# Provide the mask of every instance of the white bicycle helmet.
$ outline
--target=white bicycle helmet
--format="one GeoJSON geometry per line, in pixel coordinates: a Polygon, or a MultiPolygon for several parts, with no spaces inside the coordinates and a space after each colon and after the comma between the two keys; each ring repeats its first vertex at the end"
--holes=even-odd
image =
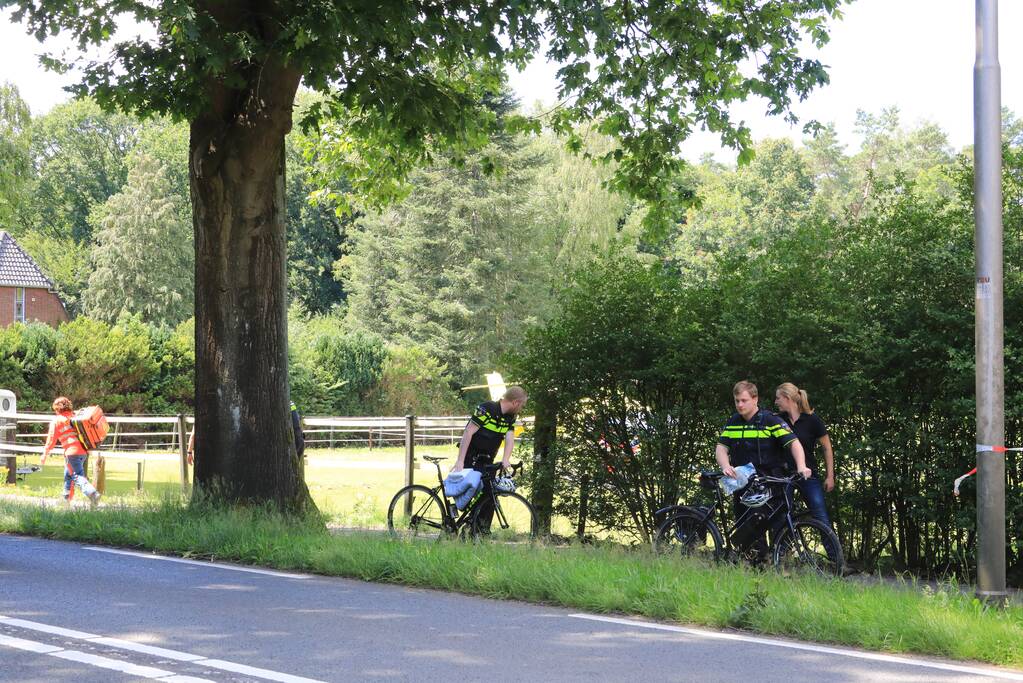
{"type": "Polygon", "coordinates": [[[765,505],[772,495],[771,489],[761,483],[755,483],[750,485],[748,489],[740,497],[741,503],[747,507],[759,507],[765,505]]]}
{"type": "Polygon", "coordinates": [[[515,484],[513,478],[506,476],[499,476],[494,479],[494,488],[499,491],[508,492],[513,492],[515,489],[515,484]]]}

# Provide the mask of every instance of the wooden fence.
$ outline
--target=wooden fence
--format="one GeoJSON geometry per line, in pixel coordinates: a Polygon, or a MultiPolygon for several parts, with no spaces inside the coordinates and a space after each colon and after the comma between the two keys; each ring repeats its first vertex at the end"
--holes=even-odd
{"type": "MultiPolygon", "coordinates": [[[[403,446],[405,451],[404,466],[406,484],[412,484],[416,467],[415,448],[417,444],[458,443],[469,416],[432,416],[420,417],[409,415],[398,417],[351,417],[311,416],[303,418],[303,430],[306,436],[307,458],[310,449],[362,446],[370,450],[386,446],[403,446]]],[[[95,458],[94,482],[102,492],[105,485],[105,462],[110,458],[137,462],[137,489],[142,490],[145,462],[179,462],[180,481],[183,491],[189,488],[189,468],[186,457],[188,435],[194,420],[193,416],[179,414],[170,416],[107,415],[111,429],[101,448],[90,452],[95,458]]],[[[0,417],[0,462],[6,456],[8,471],[8,483],[16,483],[19,469],[24,472],[28,468],[16,466],[18,455],[41,454],[46,436],[46,428],[53,414],[11,413],[0,417]]],[[[520,424],[531,427],[532,418],[526,418],[520,424]]],[[[59,446],[54,452],[61,453],[59,446]]]]}

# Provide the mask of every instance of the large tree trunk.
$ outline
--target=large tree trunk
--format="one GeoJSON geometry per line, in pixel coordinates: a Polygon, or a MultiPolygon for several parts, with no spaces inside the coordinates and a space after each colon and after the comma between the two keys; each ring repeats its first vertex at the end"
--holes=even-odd
{"type": "Polygon", "coordinates": [[[279,63],[265,62],[251,75],[247,89],[230,89],[214,83],[208,107],[192,121],[190,139],[190,179],[195,237],[196,315],[196,444],[195,477],[196,493],[229,502],[270,503],[283,510],[298,511],[311,504],[294,445],[289,409],[287,326],[284,139],[292,124],[292,106],[301,75],[279,63]]]}

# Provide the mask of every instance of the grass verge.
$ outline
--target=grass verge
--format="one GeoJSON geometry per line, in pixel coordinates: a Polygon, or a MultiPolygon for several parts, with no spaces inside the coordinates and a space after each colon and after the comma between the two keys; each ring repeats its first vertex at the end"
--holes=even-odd
{"type": "Polygon", "coordinates": [[[600,613],[620,613],[712,627],[735,627],[763,633],[899,653],[918,653],[1023,668],[1023,607],[992,610],[957,590],[915,591],[803,576],[793,578],[736,567],[684,564],[643,551],[593,547],[521,547],[444,542],[433,544],[398,542],[377,534],[328,534],[319,519],[298,522],[259,510],[186,509],[177,502],[73,511],[0,500],[0,531],[144,549],[187,556],[447,590],[489,597],[551,604],[600,613]]]}

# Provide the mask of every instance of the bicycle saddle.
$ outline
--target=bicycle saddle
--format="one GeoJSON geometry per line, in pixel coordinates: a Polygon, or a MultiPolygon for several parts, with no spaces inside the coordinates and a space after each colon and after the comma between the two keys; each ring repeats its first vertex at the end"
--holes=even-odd
{"type": "Polygon", "coordinates": [[[716,489],[717,481],[723,477],[723,473],[715,471],[701,471],[699,479],[701,487],[708,489],[716,489]]]}
{"type": "Polygon", "coordinates": [[[447,457],[427,456],[423,456],[423,460],[433,463],[437,463],[444,460],[448,459],[447,457]]]}

